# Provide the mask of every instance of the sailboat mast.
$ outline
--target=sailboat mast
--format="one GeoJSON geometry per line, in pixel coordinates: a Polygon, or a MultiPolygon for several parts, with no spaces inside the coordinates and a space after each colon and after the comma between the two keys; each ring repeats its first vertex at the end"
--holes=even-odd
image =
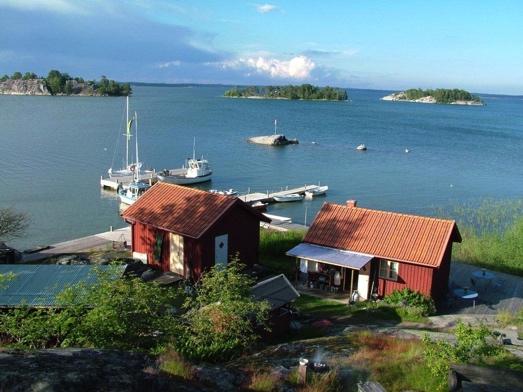
{"type": "Polygon", "coordinates": [[[193,160],[195,160],[195,140],[196,140],[194,136],[193,141],[193,160]]]}
{"type": "Polygon", "coordinates": [[[139,159],[138,140],[138,127],[137,114],[135,111],[134,115],[135,127],[135,152],[136,156],[135,173],[136,181],[139,181],[140,166],[139,159]]]}
{"type": "Polygon", "coordinates": [[[277,133],[277,119],[275,119],[274,122],[274,135],[278,134],[277,133]]]}
{"type": "Polygon", "coordinates": [[[126,154],[125,165],[125,169],[129,169],[129,143],[130,139],[129,118],[129,97],[127,94],[126,99],[126,135],[125,133],[126,139],[126,154]]]}

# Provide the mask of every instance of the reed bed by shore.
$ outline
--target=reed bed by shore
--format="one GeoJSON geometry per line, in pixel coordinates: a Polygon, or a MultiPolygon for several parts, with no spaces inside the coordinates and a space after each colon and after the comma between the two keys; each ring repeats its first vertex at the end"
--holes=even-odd
{"type": "Polygon", "coordinates": [[[502,272],[523,276],[523,200],[490,200],[484,200],[477,205],[461,205],[446,212],[441,212],[437,215],[450,217],[456,220],[463,239],[462,244],[455,244],[453,250],[453,259],[459,261],[502,272]]]}

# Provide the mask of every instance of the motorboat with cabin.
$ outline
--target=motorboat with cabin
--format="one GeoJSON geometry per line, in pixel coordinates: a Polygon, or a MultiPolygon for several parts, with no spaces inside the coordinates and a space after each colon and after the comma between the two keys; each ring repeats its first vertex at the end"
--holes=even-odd
{"type": "Polygon", "coordinates": [[[193,154],[192,158],[188,158],[181,169],[172,169],[170,170],[166,169],[157,173],[157,177],[159,181],[180,185],[188,185],[206,182],[212,180],[212,170],[207,160],[202,157],[201,159],[197,159],[195,155],[195,142],[193,145],[193,154]]]}

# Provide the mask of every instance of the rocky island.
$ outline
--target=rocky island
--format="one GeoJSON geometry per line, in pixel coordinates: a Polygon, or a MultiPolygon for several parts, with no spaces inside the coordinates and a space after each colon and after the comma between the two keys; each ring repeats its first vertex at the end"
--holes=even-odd
{"type": "Polygon", "coordinates": [[[468,91],[460,89],[429,89],[425,90],[421,89],[409,89],[404,91],[391,94],[381,98],[381,100],[388,101],[399,101],[423,103],[442,104],[469,105],[480,106],[484,104],[478,96],[473,95],[468,91]]]}
{"type": "Polygon", "coordinates": [[[43,96],[56,95],[67,96],[71,95],[80,96],[124,96],[129,95],[133,92],[129,83],[119,83],[113,80],[109,80],[103,75],[99,81],[94,80],[86,81],[80,77],[72,77],[66,73],[62,73],[56,70],[51,70],[46,77],[42,77],[30,72],[23,74],[17,71],[10,76],[6,75],[0,78],[0,94],[5,95],[26,95],[43,96]]]}
{"type": "Polygon", "coordinates": [[[330,87],[319,87],[308,84],[300,85],[276,86],[261,86],[235,87],[226,91],[223,96],[233,98],[271,99],[307,100],[342,101],[349,99],[345,89],[330,87]]]}

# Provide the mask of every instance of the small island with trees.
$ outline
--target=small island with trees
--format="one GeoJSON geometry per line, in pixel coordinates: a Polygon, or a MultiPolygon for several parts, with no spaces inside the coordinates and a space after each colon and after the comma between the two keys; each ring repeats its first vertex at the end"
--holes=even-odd
{"type": "Polygon", "coordinates": [[[345,89],[326,86],[327,87],[319,87],[308,84],[300,85],[274,86],[259,86],[237,87],[225,91],[224,96],[232,98],[274,99],[305,100],[316,100],[343,101],[349,99],[345,89]]]}
{"type": "Polygon", "coordinates": [[[388,101],[401,101],[423,103],[452,104],[459,105],[469,105],[480,106],[484,104],[478,96],[473,95],[468,91],[460,89],[427,89],[425,90],[417,88],[419,89],[409,89],[404,91],[391,94],[381,98],[381,100],[388,101]]]}
{"type": "Polygon", "coordinates": [[[132,89],[129,83],[120,83],[103,76],[98,80],[93,80],[87,81],[80,77],[73,77],[66,73],[62,73],[57,70],[51,70],[46,77],[39,76],[31,71],[24,74],[20,72],[14,72],[11,76],[5,75],[0,78],[0,94],[7,95],[56,95],[67,96],[71,95],[82,96],[126,96],[132,94],[132,89]]]}

